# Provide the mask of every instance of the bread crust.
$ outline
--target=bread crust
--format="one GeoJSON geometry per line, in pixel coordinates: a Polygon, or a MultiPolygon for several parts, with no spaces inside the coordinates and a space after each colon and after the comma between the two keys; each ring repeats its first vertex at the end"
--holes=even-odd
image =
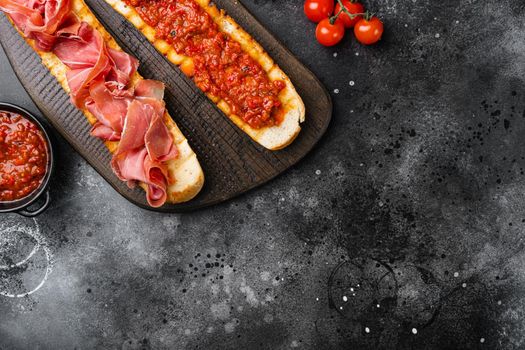
{"type": "MultiPolygon", "coordinates": [[[[204,182],[204,175],[196,155],[189,145],[187,140],[182,133],[167,111],[166,111],[163,118],[173,138],[173,142],[177,146],[179,153],[178,158],[165,162],[168,169],[169,178],[175,179],[175,183],[167,185],[167,202],[175,204],[189,201],[197,195],[203,186],[204,182]]],[[[54,53],[42,51],[37,48],[34,40],[27,38],[21,33],[24,39],[36,52],[41,58],[43,64],[57,80],[66,92],[70,92],[66,77],[68,67],[63,64],[54,53]]],[[[104,40],[107,46],[114,49],[121,50],[120,46],[116,42],[95,17],[83,0],[71,0],[73,4],[72,10],[81,20],[86,22],[99,32],[104,40]]],[[[80,109],[92,126],[97,121],[96,117],[89,112],[86,108],[80,109]]],[[[118,146],[118,141],[105,141],[104,143],[110,152],[114,153],[118,146]]],[[[130,85],[134,85],[144,78],[136,71],[131,77],[130,85]]],[[[146,191],[147,185],[143,183],[139,184],[146,191]]]]}
{"type": "MultiPolygon", "coordinates": [[[[211,16],[222,32],[229,34],[232,39],[238,42],[243,50],[251,56],[263,69],[267,74],[270,81],[281,80],[285,82],[285,88],[278,94],[284,113],[283,121],[279,125],[266,127],[258,129],[253,128],[239,117],[233,114],[227,102],[208,93],[206,94],[231,121],[246,133],[254,140],[263,146],[271,150],[279,150],[289,145],[298,135],[301,129],[300,125],[305,119],[305,107],[303,102],[289,78],[255,40],[230,17],[208,0],[194,0],[211,16]]],[[[171,62],[180,67],[183,72],[187,73],[192,71],[193,63],[192,58],[178,54],[172,46],[164,40],[155,37],[155,29],[144,22],[136,10],[128,5],[122,0],[105,0],[108,4],[123,16],[145,35],[145,36],[155,47],[161,53],[171,62]]]]}

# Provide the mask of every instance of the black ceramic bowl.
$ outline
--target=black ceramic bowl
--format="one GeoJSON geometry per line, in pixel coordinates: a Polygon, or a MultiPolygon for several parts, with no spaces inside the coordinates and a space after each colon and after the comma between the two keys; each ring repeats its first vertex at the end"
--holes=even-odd
{"type": "Polygon", "coordinates": [[[26,197],[17,200],[5,202],[0,202],[0,213],[15,212],[28,217],[33,217],[43,212],[48,206],[50,202],[48,187],[50,179],[54,170],[54,153],[50,137],[44,126],[40,123],[36,117],[26,110],[15,105],[0,102],[0,111],[4,111],[17,113],[24,117],[36,125],[42,132],[47,143],[48,153],[48,164],[47,171],[39,187],[26,197]],[[37,200],[40,204],[37,207],[36,205],[37,200]],[[39,202],[39,198],[43,198],[43,200],[39,202]],[[32,209],[28,209],[31,205],[32,209]]]}

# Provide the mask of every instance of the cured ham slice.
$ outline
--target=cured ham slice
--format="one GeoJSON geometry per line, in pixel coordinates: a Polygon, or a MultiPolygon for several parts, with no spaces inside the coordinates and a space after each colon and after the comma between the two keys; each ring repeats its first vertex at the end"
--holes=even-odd
{"type": "Polygon", "coordinates": [[[166,201],[167,193],[166,195],[167,179],[168,176],[166,167],[161,163],[152,161],[145,148],[140,148],[132,151],[128,151],[125,155],[116,155],[112,160],[112,166],[115,173],[121,180],[126,181],[130,188],[135,187],[137,182],[142,182],[147,184],[147,199],[149,204],[154,207],[161,206],[166,201]]]}
{"type": "Polygon", "coordinates": [[[135,87],[135,95],[139,98],[152,98],[157,100],[162,101],[164,97],[164,91],[165,87],[163,83],[159,81],[153,80],[141,80],[135,87]]]}
{"type": "Polygon", "coordinates": [[[167,198],[167,187],[170,182],[165,162],[178,157],[178,152],[170,132],[163,120],[165,105],[163,100],[164,86],[161,82],[150,80],[140,80],[135,84],[129,84],[138,67],[138,61],[127,53],[107,47],[100,33],[87,23],[79,20],[71,11],[70,0],[0,0],[0,10],[6,12],[25,35],[36,40],[38,48],[45,51],[52,51],[63,64],[69,68],[66,77],[72,102],[80,109],[87,109],[97,120],[92,129],[91,134],[105,141],[120,141],[111,163],[114,172],[120,179],[127,182],[128,186],[133,187],[139,182],[146,184],[147,199],[151,206],[156,207],[163,205],[167,198]]]}
{"type": "Polygon", "coordinates": [[[172,138],[162,119],[164,112],[164,105],[163,101],[164,91],[164,84],[161,82],[153,80],[142,80],[135,88],[135,94],[138,100],[154,107],[156,111],[156,113],[150,122],[149,128],[145,135],[145,144],[149,154],[152,159],[158,161],[164,161],[176,158],[178,153],[177,148],[173,145],[172,138]],[[162,102],[162,105],[161,105],[157,102],[162,102]]]}
{"type": "Polygon", "coordinates": [[[129,104],[133,96],[127,96],[121,93],[119,89],[110,87],[108,89],[108,84],[102,81],[98,81],[89,87],[89,96],[86,101],[85,105],[88,110],[97,118],[98,122],[93,128],[98,128],[100,124],[110,128],[115,132],[119,139],[123,128],[129,104]]]}
{"type": "Polygon", "coordinates": [[[93,127],[91,131],[91,135],[108,141],[119,141],[120,139],[120,134],[116,133],[113,129],[100,123],[96,123],[93,127]]]}
{"type": "Polygon", "coordinates": [[[178,154],[177,148],[173,144],[173,142],[167,142],[167,140],[171,140],[171,136],[162,119],[158,114],[154,114],[144,138],[146,148],[151,159],[155,161],[162,162],[176,158],[178,154]]]}
{"type": "Polygon", "coordinates": [[[116,156],[128,152],[145,145],[145,137],[153,116],[156,112],[150,105],[144,104],[134,99],[130,104],[127,113],[123,134],[116,153],[116,156]]]}
{"type": "Polygon", "coordinates": [[[137,59],[127,53],[109,48],[108,53],[109,57],[112,62],[110,71],[106,80],[113,83],[119,83],[115,86],[120,90],[125,90],[126,86],[129,82],[130,77],[136,72],[139,63],[137,59]]]}
{"type": "Polygon", "coordinates": [[[150,205],[156,206],[166,200],[167,170],[163,162],[178,157],[178,150],[173,145],[172,138],[156,109],[150,105],[135,99],[129,104],[123,132],[117,151],[112,161],[112,167],[119,178],[128,182],[128,186],[134,186],[137,180],[148,184],[147,196],[150,205]]]}
{"type": "Polygon", "coordinates": [[[71,4],[69,0],[0,0],[0,9],[9,15],[13,21],[24,34],[27,38],[35,39],[37,48],[44,51],[50,51],[54,44],[56,39],[55,34],[59,26],[71,12],[71,4]]]}
{"type": "Polygon", "coordinates": [[[82,107],[86,99],[89,95],[89,86],[92,81],[98,78],[104,81],[111,68],[110,64],[111,62],[103,40],[99,33],[86,23],[82,23],[78,26],[67,27],[76,30],[71,32],[65,30],[61,31],[58,38],[53,51],[58,58],[67,66],[71,69],[67,72],[66,76],[70,90],[72,102],[78,107],[82,107]]]}

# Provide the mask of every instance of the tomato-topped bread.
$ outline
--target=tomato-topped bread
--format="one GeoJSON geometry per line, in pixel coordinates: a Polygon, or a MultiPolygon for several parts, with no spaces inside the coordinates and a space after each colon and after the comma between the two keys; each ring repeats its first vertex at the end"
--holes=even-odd
{"type": "Polygon", "coordinates": [[[230,17],[207,0],[104,0],[139,29],[156,48],[195,82],[198,87],[240,128],[261,145],[272,150],[278,150],[290,144],[300,132],[300,124],[305,119],[305,106],[290,80],[259,44],[230,17]]]}
{"type": "Polygon", "coordinates": [[[166,111],[163,99],[164,85],[159,81],[143,79],[137,72],[138,60],[122,51],[116,42],[102,26],[82,0],[0,0],[0,9],[6,13],[30,46],[38,53],[43,63],[71,97],[71,102],[82,111],[92,126],[91,134],[101,139],[113,155],[111,165],[117,177],[132,187],[138,184],[146,191],[148,203],[154,207],[162,206],[165,202],[178,203],[191,200],[203,186],[204,178],[202,170],[195,154],[177,126],[166,111]]]}

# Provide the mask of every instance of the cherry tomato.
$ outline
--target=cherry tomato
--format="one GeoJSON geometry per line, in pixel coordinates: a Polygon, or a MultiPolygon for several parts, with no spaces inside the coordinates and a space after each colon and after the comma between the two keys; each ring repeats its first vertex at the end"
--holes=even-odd
{"type": "Polygon", "coordinates": [[[329,18],[326,18],[319,22],[316,28],[316,37],[319,43],[325,46],[332,46],[336,44],[341,41],[343,37],[345,32],[345,28],[343,22],[338,18],[332,25],[329,18]]]}
{"type": "Polygon", "coordinates": [[[308,19],[313,22],[317,23],[324,19],[331,16],[333,12],[334,8],[334,0],[306,0],[304,4],[304,12],[308,19]]]}
{"type": "MultiPolygon", "coordinates": [[[[362,4],[358,2],[353,2],[349,0],[341,0],[343,6],[352,14],[360,13],[364,13],[365,10],[362,4]]],[[[343,22],[345,28],[352,28],[363,16],[358,16],[351,18],[343,11],[339,16],[343,22]]],[[[337,3],[335,9],[335,14],[339,13],[341,7],[339,3],[337,3]]]]}
{"type": "Polygon", "coordinates": [[[364,18],[360,19],[355,25],[354,29],[354,33],[357,40],[361,43],[365,45],[370,45],[375,43],[380,40],[383,32],[383,23],[378,18],[374,16],[368,20],[364,18]]]}

